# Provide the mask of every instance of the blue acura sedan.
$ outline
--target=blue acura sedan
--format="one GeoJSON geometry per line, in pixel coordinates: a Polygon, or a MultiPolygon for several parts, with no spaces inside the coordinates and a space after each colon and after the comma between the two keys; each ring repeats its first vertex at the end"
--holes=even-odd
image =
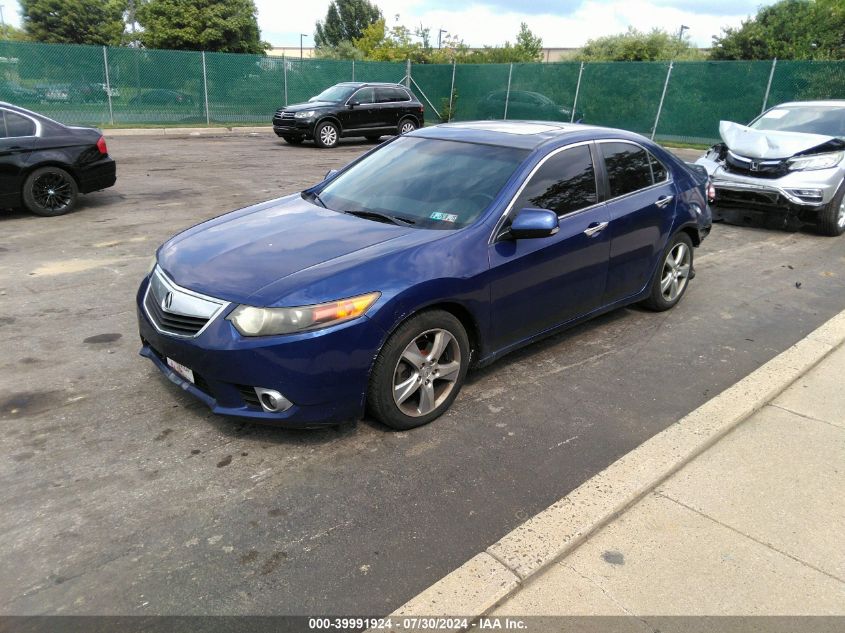
{"type": "Polygon", "coordinates": [[[361,418],[366,411],[391,428],[406,429],[428,423],[446,411],[458,395],[469,368],[486,365],[510,351],[602,313],[636,302],[661,311],[678,304],[694,275],[693,250],[710,231],[707,180],[659,146],[638,135],[614,129],[543,122],[491,122],[441,124],[391,139],[308,190],[227,214],[190,228],[162,245],[136,296],[142,351],[169,379],[219,413],[307,428],[361,418]]]}

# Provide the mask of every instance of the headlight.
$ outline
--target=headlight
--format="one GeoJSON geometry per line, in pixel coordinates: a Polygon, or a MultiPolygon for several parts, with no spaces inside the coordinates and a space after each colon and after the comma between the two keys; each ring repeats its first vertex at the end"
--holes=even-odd
{"type": "Polygon", "coordinates": [[[803,170],[814,170],[825,169],[834,167],[842,161],[845,152],[836,152],[796,157],[788,160],[789,169],[792,171],[803,170]]]}
{"type": "Polygon", "coordinates": [[[295,116],[296,119],[305,119],[310,118],[315,115],[315,110],[311,110],[307,111],[302,111],[296,112],[294,116],[295,116]]]}
{"type": "Polygon", "coordinates": [[[367,294],[323,304],[289,308],[262,308],[245,305],[238,306],[227,318],[243,336],[261,336],[287,334],[325,327],[360,317],[380,296],[379,291],[367,294]]]}

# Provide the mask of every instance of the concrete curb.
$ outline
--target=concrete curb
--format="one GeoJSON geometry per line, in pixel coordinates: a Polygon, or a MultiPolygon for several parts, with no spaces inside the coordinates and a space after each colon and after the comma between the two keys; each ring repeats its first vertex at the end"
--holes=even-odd
{"type": "Polygon", "coordinates": [[[127,128],[107,129],[102,132],[107,137],[146,136],[165,136],[184,137],[207,136],[228,136],[233,135],[240,136],[256,134],[265,134],[273,132],[271,126],[246,126],[242,127],[188,127],[178,128],[174,127],[162,128],[127,128]]]}
{"type": "Polygon", "coordinates": [[[584,541],[773,399],[845,341],[845,310],[803,339],[685,417],[651,438],[567,495],[520,526],[412,599],[393,613],[391,617],[428,616],[477,618],[486,614],[504,599],[520,590],[524,583],[549,565],[567,555],[584,541]]]}

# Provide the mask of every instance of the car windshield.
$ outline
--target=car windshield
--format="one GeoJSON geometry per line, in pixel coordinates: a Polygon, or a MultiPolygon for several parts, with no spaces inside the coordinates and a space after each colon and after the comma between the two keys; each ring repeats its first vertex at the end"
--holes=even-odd
{"type": "Polygon", "coordinates": [[[410,224],[417,228],[442,229],[458,229],[473,223],[490,204],[528,153],[521,149],[435,139],[401,137],[381,148],[329,182],[319,193],[319,199],[329,209],[351,213],[375,213],[399,219],[397,223],[410,224]]]}
{"type": "Polygon", "coordinates": [[[777,107],[770,110],[754,121],[749,127],[757,130],[811,133],[815,134],[845,138],[845,107],[839,106],[820,106],[797,106],[777,107]]]}
{"type": "Polygon", "coordinates": [[[354,87],[338,85],[329,88],[317,95],[309,99],[309,102],[315,102],[319,101],[324,102],[339,102],[344,101],[352,94],[354,87]]]}

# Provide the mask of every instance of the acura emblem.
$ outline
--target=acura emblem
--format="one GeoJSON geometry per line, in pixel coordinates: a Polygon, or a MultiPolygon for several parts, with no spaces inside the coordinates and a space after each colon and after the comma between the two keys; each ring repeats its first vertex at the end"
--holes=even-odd
{"type": "Polygon", "coordinates": [[[759,163],[756,161],[752,160],[750,164],[750,171],[758,171],[759,167],[759,163]]]}
{"type": "Polygon", "coordinates": [[[172,304],[173,298],[173,291],[168,291],[161,303],[163,309],[169,310],[172,304]]]}

